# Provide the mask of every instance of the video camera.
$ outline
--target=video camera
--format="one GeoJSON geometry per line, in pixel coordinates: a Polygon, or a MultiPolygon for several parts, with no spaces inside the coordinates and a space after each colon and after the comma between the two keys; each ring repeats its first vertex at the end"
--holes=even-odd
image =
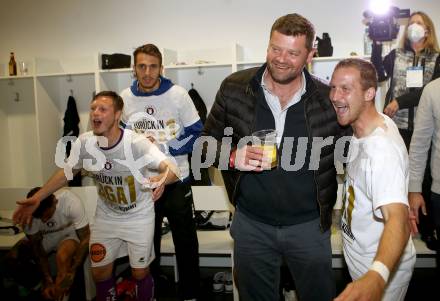
{"type": "Polygon", "coordinates": [[[400,9],[394,6],[389,9],[387,13],[382,15],[378,15],[369,10],[365,11],[362,15],[365,17],[366,25],[368,25],[368,31],[370,39],[374,41],[391,41],[395,39],[399,31],[399,26],[398,19],[409,18],[410,14],[410,9],[400,9]]]}

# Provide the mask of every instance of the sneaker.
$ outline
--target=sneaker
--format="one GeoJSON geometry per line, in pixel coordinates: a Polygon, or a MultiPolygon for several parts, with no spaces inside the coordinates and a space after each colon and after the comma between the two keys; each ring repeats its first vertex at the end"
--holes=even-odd
{"type": "Polygon", "coordinates": [[[232,293],[233,291],[233,284],[232,273],[230,272],[225,272],[224,283],[225,294],[226,293],[232,293]]]}
{"type": "Polygon", "coordinates": [[[283,289],[284,300],[287,301],[298,301],[298,300],[295,290],[289,290],[283,289]]]}
{"type": "Polygon", "coordinates": [[[215,211],[197,211],[196,210],[194,219],[196,223],[196,224],[198,227],[202,226],[207,226],[209,221],[209,220],[214,212],[215,211]]]}
{"type": "Polygon", "coordinates": [[[225,288],[225,272],[219,272],[215,274],[213,278],[213,292],[220,293],[218,292],[223,292],[225,288]]]}
{"type": "Polygon", "coordinates": [[[166,235],[170,230],[170,226],[168,221],[165,217],[162,223],[161,231],[161,235],[163,236],[166,235]]]}

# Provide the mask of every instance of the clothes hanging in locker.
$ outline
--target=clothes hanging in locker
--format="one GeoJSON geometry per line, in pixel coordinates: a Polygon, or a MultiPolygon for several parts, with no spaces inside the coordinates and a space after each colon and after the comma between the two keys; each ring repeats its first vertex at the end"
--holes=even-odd
{"type": "Polygon", "coordinates": [[[199,114],[201,120],[203,124],[205,123],[207,115],[207,109],[205,104],[203,100],[197,90],[192,87],[188,92],[188,93],[192,100],[199,114]]]}
{"type": "MultiPolygon", "coordinates": [[[[191,88],[188,92],[189,95],[192,100],[197,111],[203,124],[205,123],[207,115],[207,109],[205,104],[203,100],[198,92],[194,87],[193,83],[191,83],[191,88]]],[[[211,183],[207,169],[203,168],[205,169],[201,169],[201,179],[199,180],[195,180],[193,176],[192,171],[190,173],[192,185],[199,186],[211,185],[211,183]]],[[[191,152],[188,156],[189,162],[191,162],[191,152]]]]}
{"type": "MultiPolygon", "coordinates": [[[[65,112],[63,120],[64,120],[63,136],[73,136],[78,137],[79,133],[79,124],[80,120],[76,104],[75,98],[71,95],[70,95],[67,102],[67,108],[65,112]]],[[[69,181],[68,185],[72,187],[73,186],[81,186],[81,173],[74,176],[73,180],[69,181]]],[[[66,146],[66,156],[70,155],[71,144],[69,141],[66,146]]]]}

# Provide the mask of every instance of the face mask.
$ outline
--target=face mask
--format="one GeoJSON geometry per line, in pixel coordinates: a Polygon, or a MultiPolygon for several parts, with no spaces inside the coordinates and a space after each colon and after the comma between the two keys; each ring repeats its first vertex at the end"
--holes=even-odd
{"type": "Polygon", "coordinates": [[[407,36],[410,41],[410,42],[415,43],[420,41],[425,35],[425,29],[420,25],[416,23],[414,23],[408,27],[407,32],[407,36]]]}

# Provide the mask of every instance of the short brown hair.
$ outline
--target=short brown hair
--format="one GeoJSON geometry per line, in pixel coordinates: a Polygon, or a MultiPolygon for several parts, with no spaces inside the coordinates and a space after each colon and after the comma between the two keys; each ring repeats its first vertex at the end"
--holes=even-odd
{"type": "Polygon", "coordinates": [[[284,35],[294,36],[305,35],[306,37],[306,46],[309,51],[313,49],[313,46],[315,38],[315,32],[313,24],[309,20],[298,14],[294,13],[292,14],[288,14],[277,19],[271,28],[270,37],[272,37],[273,32],[276,31],[284,35]]]}
{"type": "Polygon", "coordinates": [[[360,83],[364,91],[372,87],[377,91],[377,85],[378,79],[376,70],[374,66],[371,62],[362,59],[354,58],[348,58],[340,61],[335,67],[335,71],[340,68],[348,68],[352,67],[358,70],[360,74],[360,83]]]}
{"type": "Polygon", "coordinates": [[[112,100],[115,111],[122,111],[124,106],[124,103],[122,98],[120,95],[113,91],[102,91],[98,93],[93,97],[92,102],[100,97],[110,97],[112,100]]]}
{"type": "Polygon", "coordinates": [[[136,64],[136,60],[137,54],[142,53],[147,54],[145,55],[150,55],[159,59],[159,63],[161,67],[162,65],[162,55],[158,47],[153,44],[147,44],[137,47],[133,53],[134,63],[135,66],[136,64]]]}

